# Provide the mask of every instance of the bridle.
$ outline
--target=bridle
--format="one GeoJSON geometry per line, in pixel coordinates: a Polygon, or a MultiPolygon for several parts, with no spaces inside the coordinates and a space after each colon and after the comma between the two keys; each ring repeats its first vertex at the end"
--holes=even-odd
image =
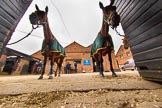
{"type": "MultiPolygon", "coordinates": [[[[114,13],[115,15],[115,10],[114,12],[113,10],[107,18],[104,18],[104,22],[108,24],[109,26],[110,24],[111,19],[112,20],[114,13]]],[[[116,27],[115,29],[116,33],[120,36],[124,37],[126,35],[122,35],[117,31],[116,27]]],[[[113,28],[113,26],[111,25],[112,30],[113,28]]]]}
{"type": "Polygon", "coordinates": [[[110,25],[110,21],[115,13],[115,11],[111,12],[109,16],[106,18],[104,18],[104,22],[108,24],[109,25],[110,25]]]}
{"type": "Polygon", "coordinates": [[[12,45],[17,43],[28,37],[30,35],[32,34],[30,33],[34,32],[32,31],[38,28],[40,26],[38,25],[43,25],[47,24],[47,21],[43,21],[39,20],[38,15],[37,17],[36,12],[33,12],[29,17],[30,22],[32,25],[32,29],[31,30],[27,35],[20,39],[12,43],[6,44],[8,45],[12,45]],[[37,23],[36,24],[36,22],[37,22],[37,23]],[[35,25],[37,26],[34,26],[35,25]]]}
{"type": "Polygon", "coordinates": [[[37,15],[36,12],[33,12],[29,17],[30,23],[33,25],[31,26],[38,25],[36,26],[43,25],[47,24],[47,21],[41,21],[37,15]]]}

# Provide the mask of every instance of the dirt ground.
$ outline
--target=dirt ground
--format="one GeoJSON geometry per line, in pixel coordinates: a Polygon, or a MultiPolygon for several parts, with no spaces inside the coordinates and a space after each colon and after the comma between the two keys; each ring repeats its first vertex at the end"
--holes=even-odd
{"type": "Polygon", "coordinates": [[[111,77],[111,73],[106,73],[104,78],[99,77],[98,73],[91,73],[69,74],[65,74],[60,77],[57,77],[51,80],[49,80],[47,75],[45,75],[43,80],[37,80],[39,76],[37,75],[10,76],[0,76],[0,108],[162,108],[162,84],[145,80],[139,76],[138,71],[128,71],[126,72],[118,72],[118,77],[111,77]]]}

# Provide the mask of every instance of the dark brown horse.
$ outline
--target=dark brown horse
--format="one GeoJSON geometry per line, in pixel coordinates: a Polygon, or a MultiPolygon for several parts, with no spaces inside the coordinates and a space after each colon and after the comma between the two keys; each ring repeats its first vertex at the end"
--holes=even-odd
{"type": "Polygon", "coordinates": [[[107,32],[109,32],[109,26],[112,26],[113,29],[117,27],[118,26],[120,21],[120,17],[117,13],[116,11],[116,7],[114,6],[113,5],[114,0],[112,0],[110,4],[111,5],[109,5],[105,7],[103,5],[100,1],[99,4],[99,5],[102,10],[103,14],[103,20],[102,27],[95,40],[93,44],[92,45],[91,54],[93,62],[94,65],[96,63],[98,70],[99,68],[100,76],[104,77],[102,76],[104,76],[103,71],[103,60],[102,56],[106,55],[107,54],[108,54],[108,58],[110,63],[110,67],[112,74],[113,77],[116,77],[117,76],[115,72],[114,71],[112,63],[112,55],[111,57],[112,52],[114,49],[113,41],[112,40],[111,35],[107,32]]]}
{"type": "MultiPolygon", "coordinates": [[[[31,14],[29,18],[30,18],[30,21],[33,26],[36,25],[41,25],[43,26],[44,36],[44,40],[42,46],[42,53],[44,57],[44,63],[43,70],[40,77],[39,78],[39,79],[43,79],[43,76],[45,72],[45,68],[48,57],[51,61],[51,65],[49,79],[52,79],[53,77],[52,75],[53,71],[52,73],[54,63],[58,64],[57,65],[57,69],[59,69],[59,73],[58,76],[60,76],[60,73],[62,65],[65,55],[65,50],[63,48],[56,39],[52,33],[50,29],[47,15],[48,13],[48,7],[45,8],[45,11],[43,11],[39,10],[38,6],[36,4],[36,11],[31,14]]],[[[55,71],[55,76],[57,76],[57,71],[55,71]]]]}

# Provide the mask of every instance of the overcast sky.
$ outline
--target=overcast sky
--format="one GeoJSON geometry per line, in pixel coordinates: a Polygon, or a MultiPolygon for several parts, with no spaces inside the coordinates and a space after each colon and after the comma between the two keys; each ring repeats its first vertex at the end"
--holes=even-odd
{"type": "MultiPolygon", "coordinates": [[[[12,36],[10,41],[8,42],[10,43],[14,42],[25,36],[30,32],[32,28],[30,23],[29,20],[29,16],[34,10],[35,12],[35,4],[37,4],[40,9],[41,10],[45,10],[45,7],[48,6],[49,10],[48,14],[49,22],[51,29],[52,32],[61,45],[64,47],[75,41],[82,45],[82,46],[86,47],[93,43],[93,42],[101,28],[102,22],[102,12],[100,8],[99,7],[99,1],[103,2],[104,7],[110,3],[109,0],[33,0],[32,4],[31,4],[21,20],[12,36]]],[[[20,42],[13,45],[8,45],[7,47],[11,48],[24,53],[30,55],[36,52],[41,49],[42,42],[44,37],[43,32],[43,28],[41,27],[33,31],[31,35],[20,42]]],[[[113,39],[114,44],[115,48],[116,53],[119,47],[122,43],[122,38],[124,38],[116,34],[115,30],[110,29],[109,33],[110,33],[113,39]]],[[[123,35],[123,31],[121,26],[120,26],[116,29],[123,35]]]]}

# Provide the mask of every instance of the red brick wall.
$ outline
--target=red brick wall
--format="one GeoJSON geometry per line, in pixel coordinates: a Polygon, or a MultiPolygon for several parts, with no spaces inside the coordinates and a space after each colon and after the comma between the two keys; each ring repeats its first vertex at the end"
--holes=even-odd
{"type": "Polygon", "coordinates": [[[2,72],[5,65],[6,60],[7,56],[5,55],[1,55],[0,58],[0,72],[2,72]]]}
{"type": "Polygon", "coordinates": [[[126,49],[125,50],[123,45],[121,45],[116,55],[116,59],[117,59],[119,65],[123,65],[127,60],[133,58],[132,53],[130,49],[131,48],[126,49]],[[130,56],[127,55],[128,52],[130,52],[130,56]],[[123,57],[120,56],[123,55],[123,57]]]}
{"type": "Polygon", "coordinates": [[[28,73],[28,68],[24,69],[24,66],[27,66],[28,67],[29,66],[29,61],[28,60],[23,60],[22,58],[18,64],[17,66],[17,69],[13,72],[13,74],[21,74],[21,73],[23,74],[23,73],[28,73]],[[24,72],[22,73],[22,72],[24,72]]]}
{"type": "Polygon", "coordinates": [[[6,55],[1,55],[0,58],[0,62],[5,62],[7,57],[6,55]]]}

